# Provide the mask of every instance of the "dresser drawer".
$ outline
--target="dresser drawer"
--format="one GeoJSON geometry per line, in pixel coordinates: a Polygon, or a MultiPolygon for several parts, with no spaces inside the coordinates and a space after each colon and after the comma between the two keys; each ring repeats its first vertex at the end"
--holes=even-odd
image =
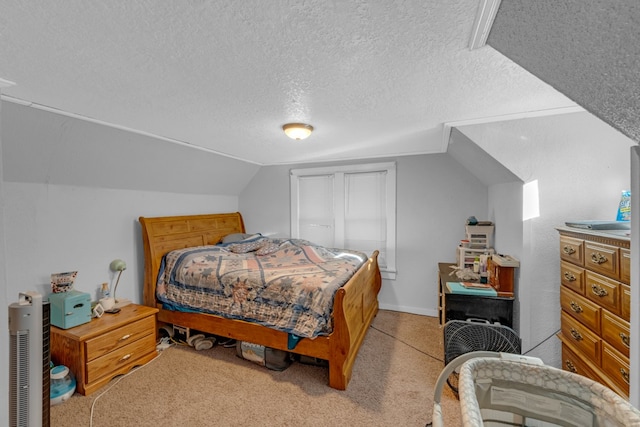
{"type": "Polygon", "coordinates": [[[629,388],[629,359],[616,350],[611,346],[605,342],[602,349],[602,368],[611,381],[621,388],[628,396],[629,388]]]}
{"type": "Polygon", "coordinates": [[[620,279],[623,283],[630,284],[631,268],[631,257],[630,250],[625,248],[620,248],[620,279]]]}
{"type": "Polygon", "coordinates": [[[573,263],[579,265],[583,265],[584,253],[584,242],[583,240],[565,236],[560,236],[560,254],[562,259],[573,263]]]}
{"type": "Polygon", "coordinates": [[[585,291],[585,286],[584,269],[580,267],[565,261],[561,261],[561,284],[567,287],[580,294],[584,295],[585,291]]]}
{"type": "Polygon", "coordinates": [[[630,313],[631,297],[631,293],[630,286],[623,284],[620,285],[621,293],[621,304],[620,315],[624,321],[630,321],[630,313]]]}
{"type": "Polygon", "coordinates": [[[584,267],[590,269],[609,277],[618,280],[619,278],[619,249],[616,247],[604,244],[586,241],[584,243],[584,267]]]}
{"type": "Polygon", "coordinates": [[[108,375],[129,364],[131,364],[142,357],[156,351],[155,334],[150,334],[141,338],[104,355],[87,363],[86,378],[86,383],[91,383],[106,375],[108,375]]]}
{"type": "Polygon", "coordinates": [[[620,314],[620,303],[621,299],[620,292],[620,286],[619,282],[613,280],[587,270],[585,273],[586,296],[597,304],[616,314],[620,314]]]}
{"type": "Polygon", "coordinates": [[[86,341],[86,354],[87,362],[126,345],[137,340],[146,335],[155,335],[155,318],[150,316],[131,323],[92,339],[86,341]]]}
{"type": "Polygon", "coordinates": [[[582,323],[595,333],[599,334],[601,329],[601,320],[600,307],[586,298],[570,290],[563,286],[561,286],[561,308],[567,313],[582,323]]]}
{"type": "Polygon", "coordinates": [[[630,324],[627,322],[603,309],[602,312],[602,331],[601,335],[604,340],[615,348],[628,358],[629,357],[630,337],[630,324]]]}
{"type": "Polygon", "coordinates": [[[596,365],[600,365],[601,349],[601,339],[593,332],[566,313],[567,312],[562,311],[561,316],[561,330],[563,337],[582,353],[592,360],[596,365]]]}
{"type": "Polygon", "coordinates": [[[603,382],[599,375],[584,362],[581,357],[575,354],[567,345],[563,343],[562,346],[562,369],[574,373],[578,374],[591,379],[598,382],[603,382]]]}

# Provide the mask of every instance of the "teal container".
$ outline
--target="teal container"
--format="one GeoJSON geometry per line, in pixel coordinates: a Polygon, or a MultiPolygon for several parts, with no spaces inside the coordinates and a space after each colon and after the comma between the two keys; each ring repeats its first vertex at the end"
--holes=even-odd
{"type": "Polygon", "coordinates": [[[89,294],[75,290],[71,290],[67,292],[49,294],[51,322],[53,325],[63,329],[67,329],[90,322],[92,317],[91,310],[91,299],[89,294]]]}

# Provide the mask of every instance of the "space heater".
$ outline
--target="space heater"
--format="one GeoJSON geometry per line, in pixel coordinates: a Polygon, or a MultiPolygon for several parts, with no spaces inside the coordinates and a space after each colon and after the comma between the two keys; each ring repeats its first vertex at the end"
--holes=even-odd
{"type": "Polygon", "coordinates": [[[9,305],[10,358],[9,401],[9,426],[14,427],[37,427],[50,425],[50,302],[43,301],[42,295],[36,292],[19,293],[19,301],[9,305]]]}

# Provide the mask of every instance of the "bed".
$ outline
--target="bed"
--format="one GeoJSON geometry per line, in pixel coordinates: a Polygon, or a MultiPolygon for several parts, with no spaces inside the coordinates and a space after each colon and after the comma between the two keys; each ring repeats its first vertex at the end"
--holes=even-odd
{"type": "Polygon", "coordinates": [[[356,358],[367,331],[378,310],[378,295],[381,285],[381,278],[377,261],[378,251],[374,251],[346,283],[335,292],[332,313],[332,331],[327,335],[300,339],[291,351],[291,334],[256,323],[207,313],[166,309],[157,296],[158,273],[163,266],[164,256],[171,251],[216,244],[224,237],[234,233],[246,233],[241,213],[236,212],[215,214],[162,217],[140,217],[145,260],[143,301],[145,305],[158,308],[158,322],[178,325],[202,332],[249,342],[327,361],[329,366],[329,386],[335,389],[345,390],[350,380],[356,358]]]}

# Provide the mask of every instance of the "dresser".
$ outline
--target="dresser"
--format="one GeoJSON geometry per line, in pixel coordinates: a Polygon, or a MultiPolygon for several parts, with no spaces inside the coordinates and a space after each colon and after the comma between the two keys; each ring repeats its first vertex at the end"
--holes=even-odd
{"type": "Polygon", "coordinates": [[[135,366],[144,364],[156,357],[156,315],[158,309],[134,304],[130,304],[122,308],[120,312],[115,314],[105,313],[102,317],[93,319],[88,323],[68,329],[63,329],[52,326],[50,334],[51,340],[50,346],[52,359],[56,365],[63,365],[68,367],[77,379],[76,391],[84,395],[92,393],[107,383],[115,376],[126,373],[135,366]]]}
{"type": "Polygon", "coordinates": [[[629,231],[617,230],[608,232],[583,230],[571,228],[558,228],[560,243],[560,283],[561,331],[558,336],[562,342],[562,353],[563,369],[586,376],[607,386],[624,397],[628,397],[629,391],[630,301],[630,240],[625,234],[629,231]]]}

